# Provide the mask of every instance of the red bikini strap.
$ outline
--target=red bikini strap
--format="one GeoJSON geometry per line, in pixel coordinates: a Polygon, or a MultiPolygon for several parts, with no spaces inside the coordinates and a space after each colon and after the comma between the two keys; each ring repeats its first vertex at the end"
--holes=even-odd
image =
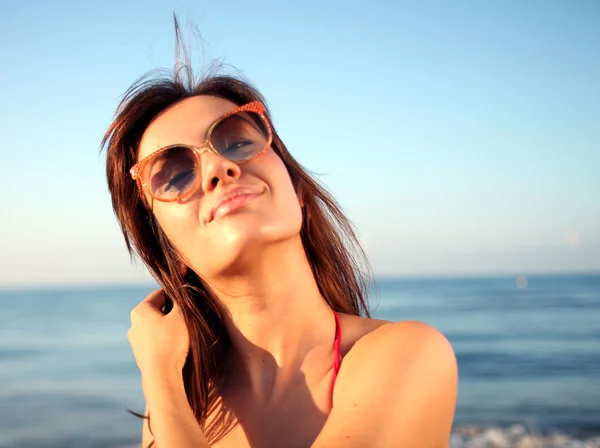
{"type": "Polygon", "coordinates": [[[341,326],[338,314],[334,310],[334,314],[336,325],[334,345],[334,368],[332,384],[332,401],[333,399],[333,391],[335,384],[336,379],[341,366],[341,343],[342,335],[341,326]]]}

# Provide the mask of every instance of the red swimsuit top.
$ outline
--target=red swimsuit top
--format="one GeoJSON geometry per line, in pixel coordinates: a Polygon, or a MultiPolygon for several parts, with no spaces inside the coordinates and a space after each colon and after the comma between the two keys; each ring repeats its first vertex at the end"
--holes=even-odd
{"type": "Polygon", "coordinates": [[[335,382],[339,371],[341,366],[341,353],[340,351],[342,335],[341,326],[338,314],[334,310],[334,314],[336,326],[334,344],[334,368],[332,384],[332,390],[331,395],[333,401],[333,391],[335,386],[335,382]]]}

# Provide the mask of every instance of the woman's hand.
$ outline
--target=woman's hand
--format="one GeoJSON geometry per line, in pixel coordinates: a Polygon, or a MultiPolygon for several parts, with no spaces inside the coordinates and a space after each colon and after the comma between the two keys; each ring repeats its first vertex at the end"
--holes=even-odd
{"type": "Polygon", "coordinates": [[[189,334],[181,310],[175,302],[171,311],[165,315],[162,310],[165,304],[166,298],[164,291],[160,289],[151,293],[131,311],[131,327],[128,332],[128,338],[133,350],[134,355],[143,377],[148,376],[176,375],[180,376],[187,357],[189,346],[189,334]]]}
{"type": "MultiPolygon", "coordinates": [[[[166,299],[163,289],[150,294],[131,311],[131,327],[127,334],[142,375],[142,385],[147,407],[147,413],[151,415],[152,435],[156,446],[162,447],[195,448],[210,447],[189,403],[182,377],[182,371],[189,349],[189,334],[180,308],[174,303],[171,311],[166,315],[162,312],[166,299]]],[[[143,442],[150,441],[147,434],[143,442]]]]}

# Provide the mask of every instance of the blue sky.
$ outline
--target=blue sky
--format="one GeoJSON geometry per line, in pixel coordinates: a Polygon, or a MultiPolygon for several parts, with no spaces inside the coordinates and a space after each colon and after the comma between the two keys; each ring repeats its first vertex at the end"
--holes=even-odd
{"type": "Polygon", "coordinates": [[[99,142],[125,89],[137,78],[151,69],[174,66],[173,10],[184,24],[191,20],[202,33],[202,39],[192,39],[196,67],[219,57],[240,70],[265,94],[279,132],[293,154],[328,185],[356,225],[378,275],[450,275],[585,271],[600,271],[600,28],[600,4],[594,1],[549,1],[297,2],[111,1],[95,2],[0,1],[0,102],[1,162],[0,285],[26,285],[139,282],[149,278],[142,267],[131,265],[113,215],[104,176],[104,157],[98,154],[99,142]]]}

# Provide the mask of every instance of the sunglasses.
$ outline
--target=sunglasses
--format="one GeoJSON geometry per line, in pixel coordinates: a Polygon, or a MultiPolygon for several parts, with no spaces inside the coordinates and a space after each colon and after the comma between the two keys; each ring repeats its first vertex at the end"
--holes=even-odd
{"type": "Polygon", "coordinates": [[[264,107],[258,100],[234,109],[213,122],[207,131],[207,140],[200,146],[180,144],[171,145],[161,148],[135,164],[130,171],[132,178],[136,180],[141,194],[145,191],[154,199],[164,202],[172,202],[180,200],[194,193],[201,184],[201,162],[203,153],[210,152],[221,156],[240,165],[251,161],[265,153],[272,141],[272,129],[266,116],[264,107]]]}

